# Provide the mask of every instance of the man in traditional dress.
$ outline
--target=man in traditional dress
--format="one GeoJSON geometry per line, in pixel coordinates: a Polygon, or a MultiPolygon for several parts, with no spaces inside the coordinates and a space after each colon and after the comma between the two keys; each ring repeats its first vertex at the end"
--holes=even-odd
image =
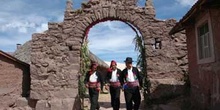
{"type": "Polygon", "coordinates": [[[131,57],[127,57],[125,61],[126,67],[122,72],[121,77],[121,79],[123,79],[121,83],[123,84],[124,96],[125,96],[126,106],[127,110],[138,110],[141,102],[140,88],[142,87],[142,76],[136,67],[133,67],[132,64],[133,61],[131,57]]]}
{"type": "Polygon", "coordinates": [[[112,60],[110,65],[110,69],[109,67],[106,78],[106,85],[105,83],[106,89],[110,89],[111,101],[111,105],[113,108],[113,110],[119,110],[120,106],[120,97],[121,85],[120,80],[121,80],[120,78],[121,70],[117,68],[117,65],[116,61],[112,60]]]}

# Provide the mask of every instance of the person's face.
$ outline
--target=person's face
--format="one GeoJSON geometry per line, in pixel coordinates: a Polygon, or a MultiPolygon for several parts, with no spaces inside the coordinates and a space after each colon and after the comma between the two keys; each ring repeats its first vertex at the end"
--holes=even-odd
{"type": "Polygon", "coordinates": [[[114,71],[117,67],[117,66],[114,62],[111,66],[114,71]]]}
{"type": "Polygon", "coordinates": [[[132,62],[127,62],[125,63],[127,68],[130,69],[132,66],[132,62]]]}
{"type": "Polygon", "coordinates": [[[95,65],[92,66],[92,71],[96,71],[97,70],[97,66],[95,65]]]}

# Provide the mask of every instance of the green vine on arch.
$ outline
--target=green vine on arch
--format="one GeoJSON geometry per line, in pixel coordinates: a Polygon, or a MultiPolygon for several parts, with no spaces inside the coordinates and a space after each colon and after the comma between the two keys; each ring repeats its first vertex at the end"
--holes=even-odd
{"type": "Polygon", "coordinates": [[[79,91],[79,96],[82,102],[81,105],[82,103],[81,108],[85,107],[84,106],[84,99],[86,95],[86,88],[84,84],[84,81],[86,73],[89,69],[90,61],[89,56],[88,41],[84,41],[86,42],[82,45],[81,50],[81,60],[80,64],[81,62],[80,69],[80,74],[81,72],[79,79],[78,86],[79,84],[79,89],[78,93],[79,91]]]}
{"type": "Polygon", "coordinates": [[[136,36],[133,41],[135,44],[135,50],[139,52],[139,54],[137,60],[137,67],[139,67],[143,76],[144,76],[143,84],[144,94],[145,101],[147,104],[150,98],[150,89],[151,85],[150,81],[148,77],[147,70],[146,51],[143,41],[142,37],[137,34],[137,33],[136,31],[136,36]]]}

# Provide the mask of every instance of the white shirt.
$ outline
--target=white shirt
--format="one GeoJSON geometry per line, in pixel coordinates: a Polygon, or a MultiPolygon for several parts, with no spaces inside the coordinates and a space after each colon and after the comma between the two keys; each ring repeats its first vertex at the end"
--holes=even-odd
{"type": "Polygon", "coordinates": [[[131,69],[127,69],[128,74],[127,81],[130,82],[134,82],[135,81],[134,76],[132,71],[132,67],[131,69]]]}
{"type": "Polygon", "coordinates": [[[117,73],[117,69],[116,69],[112,71],[112,75],[110,81],[111,82],[117,82],[118,80],[117,73]]]}
{"type": "Polygon", "coordinates": [[[92,82],[97,82],[98,76],[97,77],[96,72],[94,72],[94,73],[90,75],[89,81],[92,82]]]}

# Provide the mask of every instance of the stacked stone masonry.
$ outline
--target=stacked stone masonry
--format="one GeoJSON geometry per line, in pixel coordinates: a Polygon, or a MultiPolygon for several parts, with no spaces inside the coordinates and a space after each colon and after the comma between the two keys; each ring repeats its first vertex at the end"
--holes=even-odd
{"type": "Polygon", "coordinates": [[[68,0],[63,22],[59,23],[48,23],[48,30],[43,33],[37,33],[32,35],[31,56],[31,84],[30,101],[34,103],[35,110],[80,110],[80,102],[78,96],[78,77],[81,73],[79,72],[80,68],[80,49],[86,38],[90,28],[100,22],[103,22],[109,20],[116,20],[130,23],[139,30],[143,38],[146,49],[147,61],[147,72],[151,79],[167,79],[172,78],[178,80],[182,77],[183,73],[188,71],[187,68],[186,44],[184,32],[177,34],[174,36],[169,36],[168,33],[175,24],[176,20],[157,20],[155,17],[155,12],[151,0],[147,0],[145,7],[136,6],[137,0],[93,0],[86,3],[83,3],[81,9],[75,10],[72,9],[72,2],[68,0]],[[154,45],[155,43],[155,39],[160,39],[162,44],[161,49],[155,49],[154,45]]]}

